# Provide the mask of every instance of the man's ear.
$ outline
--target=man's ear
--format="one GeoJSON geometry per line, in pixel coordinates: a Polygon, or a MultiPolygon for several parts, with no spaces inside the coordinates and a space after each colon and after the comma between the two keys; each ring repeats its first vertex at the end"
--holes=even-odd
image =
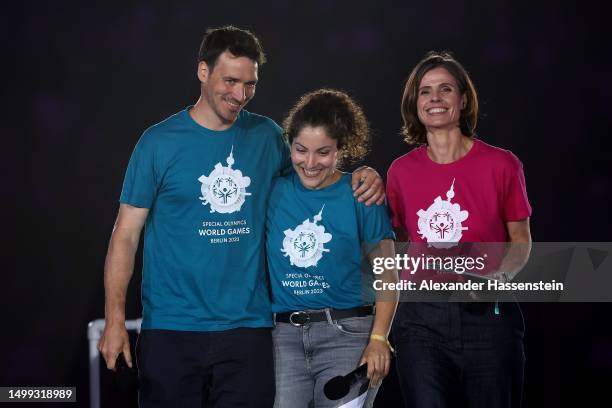
{"type": "Polygon", "coordinates": [[[205,61],[202,61],[198,63],[197,76],[199,80],[201,83],[205,83],[208,79],[208,77],[210,73],[208,66],[205,61]]]}

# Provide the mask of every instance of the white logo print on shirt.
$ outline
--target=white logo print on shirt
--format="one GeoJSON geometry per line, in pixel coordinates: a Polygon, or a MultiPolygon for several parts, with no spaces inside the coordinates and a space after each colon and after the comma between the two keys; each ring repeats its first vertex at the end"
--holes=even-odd
{"type": "Polygon", "coordinates": [[[463,227],[461,223],[467,219],[469,215],[468,211],[460,209],[458,203],[451,203],[451,200],[454,196],[454,185],[455,179],[453,179],[450,189],[446,194],[447,200],[442,200],[440,196],[436,197],[434,201],[427,210],[420,209],[416,214],[419,216],[418,223],[419,230],[417,232],[427,241],[429,245],[438,248],[449,248],[457,245],[462,236],[462,231],[469,228],[463,227]]]}
{"type": "Polygon", "coordinates": [[[293,230],[289,229],[284,231],[285,236],[281,250],[285,256],[288,256],[291,264],[300,267],[316,266],[318,262],[322,257],[322,252],[329,252],[329,249],[324,248],[324,244],[328,242],[332,239],[332,235],[325,232],[325,227],[316,223],[322,220],[323,206],[317,215],[313,216],[313,223],[307,219],[293,230]]]}
{"type": "Polygon", "coordinates": [[[242,205],[245,201],[245,197],[252,194],[246,192],[246,188],[250,185],[250,178],[242,175],[242,171],[231,169],[234,162],[232,145],[230,154],[226,160],[228,166],[223,166],[220,162],[216,164],[213,171],[208,176],[202,175],[197,180],[202,183],[201,190],[202,196],[198,198],[203,201],[203,205],[210,205],[210,212],[228,213],[232,213],[240,210],[242,205]]]}

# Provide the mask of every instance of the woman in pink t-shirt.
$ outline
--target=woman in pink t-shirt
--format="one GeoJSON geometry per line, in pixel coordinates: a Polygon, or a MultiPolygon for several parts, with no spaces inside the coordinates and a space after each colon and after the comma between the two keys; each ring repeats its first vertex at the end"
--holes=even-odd
{"type": "MultiPolygon", "coordinates": [[[[529,223],[531,209],[527,197],[522,164],[511,152],[487,144],[474,138],[478,112],[478,101],[474,86],[463,66],[448,53],[429,52],[411,72],[404,91],[401,108],[404,125],[402,132],[407,143],[420,146],[394,161],[388,172],[387,196],[398,241],[411,241],[409,253],[455,256],[466,248],[473,253],[483,247],[498,253],[497,260],[490,259],[487,272],[497,279],[508,279],[524,265],[528,256],[531,242],[529,223]],[[510,252],[503,253],[503,242],[512,243],[510,252]]],[[[412,302],[400,304],[394,324],[394,336],[398,357],[397,363],[404,398],[411,407],[447,407],[461,405],[472,407],[519,407],[522,393],[524,356],[522,340],[524,329],[521,313],[517,303],[412,302]]],[[[419,270],[416,275],[437,281],[449,280],[449,274],[419,270]]]]}

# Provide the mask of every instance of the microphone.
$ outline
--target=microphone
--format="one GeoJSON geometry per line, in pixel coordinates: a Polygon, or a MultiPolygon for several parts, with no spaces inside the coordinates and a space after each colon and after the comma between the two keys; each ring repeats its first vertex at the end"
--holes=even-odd
{"type": "Polygon", "coordinates": [[[117,358],[116,363],[117,368],[115,380],[115,383],[118,389],[123,392],[128,392],[137,390],[139,386],[138,377],[137,372],[135,368],[130,368],[127,364],[124,357],[123,353],[120,353],[117,358]]]}
{"type": "Polygon", "coordinates": [[[349,393],[351,386],[357,382],[367,378],[367,363],[358,367],[354,370],[344,376],[337,376],[327,381],[324,387],[324,395],[330,400],[337,400],[343,398],[349,393]]]}

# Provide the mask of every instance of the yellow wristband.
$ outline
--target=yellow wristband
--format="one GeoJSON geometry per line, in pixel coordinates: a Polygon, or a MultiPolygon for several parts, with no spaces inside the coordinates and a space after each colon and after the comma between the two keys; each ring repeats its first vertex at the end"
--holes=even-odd
{"type": "Polygon", "coordinates": [[[388,347],[391,352],[391,353],[395,353],[395,351],[388,340],[385,336],[375,334],[371,334],[370,337],[370,339],[375,340],[377,340],[385,343],[388,347]]]}

